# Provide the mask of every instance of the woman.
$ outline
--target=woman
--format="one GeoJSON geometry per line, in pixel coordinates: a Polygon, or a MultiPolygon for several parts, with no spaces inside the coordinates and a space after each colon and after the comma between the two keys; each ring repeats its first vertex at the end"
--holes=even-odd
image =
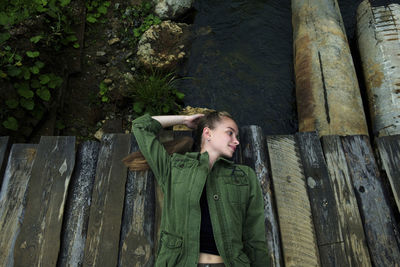
{"type": "Polygon", "coordinates": [[[145,115],[133,121],[132,128],[140,149],[147,161],[164,193],[164,202],[161,223],[160,239],[155,266],[182,266],[186,267],[205,266],[212,266],[216,267],[225,266],[233,267],[240,266],[269,266],[265,236],[264,213],[263,199],[258,181],[253,170],[246,166],[236,164],[224,158],[231,158],[239,143],[238,139],[238,127],[230,115],[225,112],[212,112],[205,115],[200,114],[188,116],[181,115],[171,116],[153,116],[145,115]],[[183,123],[190,128],[197,128],[200,141],[200,152],[189,152],[184,155],[178,154],[169,155],[156,138],[156,134],[163,128],[183,123]]]}

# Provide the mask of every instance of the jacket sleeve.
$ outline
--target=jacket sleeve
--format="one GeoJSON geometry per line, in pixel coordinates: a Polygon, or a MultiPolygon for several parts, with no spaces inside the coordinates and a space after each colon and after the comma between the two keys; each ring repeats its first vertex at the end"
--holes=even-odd
{"type": "Polygon", "coordinates": [[[243,232],[243,237],[244,249],[251,262],[252,267],[260,266],[265,267],[270,266],[269,255],[268,255],[265,230],[264,213],[264,202],[260,185],[256,176],[254,170],[249,168],[248,175],[250,183],[250,193],[248,202],[246,215],[243,232]]]}
{"type": "Polygon", "coordinates": [[[170,175],[170,155],[166,151],[163,145],[159,141],[156,136],[156,135],[162,128],[161,124],[156,120],[152,119],[150,115],[146,114],[136,119],[132,122],[132,131],[135,137],[141,152],[147,161],[156,178],[158,183],[164,192],[164,188],[166,181],[170,175]]]}

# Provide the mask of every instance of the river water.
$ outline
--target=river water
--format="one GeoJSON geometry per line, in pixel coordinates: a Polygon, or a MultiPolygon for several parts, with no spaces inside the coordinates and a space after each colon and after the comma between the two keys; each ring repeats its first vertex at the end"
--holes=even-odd
{"type": "MultiPolygon", "coordinates": [[[[298,131],[296,108],[293,61],[291,10],[291,0],[195,0],[196,13],[193,26],[196,36],[192,43],[189,57],[182,68],[180,75],[190,78],[179,81],[179,88],[185,95],[185,105],[200,107],[206,107],[230,112],[240,126],[253,124],[261,126],[265,134],[292,134],[298,131]]],[[[356,9],[361,0],[353,1],[338,1],[350,43],[354,45],[353,37],[356,20],[356,9]]]]}

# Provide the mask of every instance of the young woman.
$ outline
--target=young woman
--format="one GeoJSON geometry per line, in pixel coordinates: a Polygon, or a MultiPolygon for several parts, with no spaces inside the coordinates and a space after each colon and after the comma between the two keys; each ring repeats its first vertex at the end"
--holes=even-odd
{"type": "Polygon", "coordinates": [[[212,112],[205,115],[200,114],[189,116],[153,116],[145,115],[133,121],[132,129],[143,155],[146,159],[164,193],[164,203],[161,224],[161,232],[155,267],[171,266],[182,267],[211,266],[216,267],[269,266],[266,244],[264,218],[264,205],[260,187],[254,171],[246,166],[235,164],[225,158],[231,158],[239,143],[238,138],[238,127],[230,115],[225,112],[212,112]],[[179,124],[183,124],[191,128],[197,128],[200,141],[200,152],[189,152],[184,155],[178,154],[169,155],[156,138],[156,134],[163,128],[179,124]]]}

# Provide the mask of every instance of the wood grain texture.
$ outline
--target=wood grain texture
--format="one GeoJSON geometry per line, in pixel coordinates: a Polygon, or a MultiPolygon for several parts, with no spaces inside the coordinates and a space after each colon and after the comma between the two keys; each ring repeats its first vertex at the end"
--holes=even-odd
{"type": "Polygon", "coordinates": [[[28,183],[31,176],[31,172],[37,149],[37,145],[25,144],[16,144],[12,146],[9,158],[9,163],[6,168],[3,186],[0,195],[0,267],[13,266],[14,247],[20,228],[23,217],[25,206],[24,200],[28,183]]]}
{"type": "Polygon", "coordinates": [[[87,237],[85,247],[84,261],[83,266],[116,266],[118,261],[118,252],[121,222],[123,210],[127,169],[123,164],[122,159],[128,155],[130,148],[131,136],[127,134],[108,134],[103,136],[96,171],[96,176],[92,196],[87,237]]]}
{"type": "Polygon", "coordinates": [[[252,126],[240,127],[240,142],[242,154],[242,163],[249,166],[254,169],[262,189],[264,201],[264,214],[267,238],[267,244],[272,266],[276,267],[283,266],[281,248],[281,242],[279,232],[278,218],[275,209],[275,205],[272,193],[272,188],[270,172],[268,169],[268,165],[266,145],[266,141],[260,127],[252,125],[252,126]]]}
{"type": "Polygon", "coordinates": [[[372,262],[374,266],[399,266],[400,259],[398,231],[394,217],[383,191],[379,173],[377,167],[369,141],[367,136],[349,136],[342,138],[342,143],[354,189],[361,215],[363,219],[365,234],[366,236],[372,262]]]}
{"type": "Polygon", "coordinates": [[[14,260],[15,266],[55,266],[59,252],[61,231],[65,203],[68,190],[68,187],[75,161],[75,137],[57,137],[43,136],[40,140],[35,160],[33,165],[26,195],[26,205],[24,219],[15,246],[14,260]]]}
{"type": "Polygon", "coordinates": [[[81,266],[83,261],[84,252],[87,230],[92,192],[93,188],[98,157],[100,146],[99,142],[92,141],[88,141],[79,145],[77,153],[75,168],[71,179],[70,188],[65,210],[64,228],[59,258],[57,266],[61,267],[66,266],[81,266]]]}
{"type": "Polygon", "coordinates": [[[378,138],[377,142],[383,166],[386,171],[396,203],[398,209],[400,212],[400,135],[393,136],[389,136],[378,138]]]}
{"type": "Polygon", "coordinates": [[[267,141],[269,154],[273,186],[277,208],[280,228],[282,246],[285,266],[320,266],[319,254],[312,217],[310,204],[306,189],[306,184],[297,144],[293,136],[268,136],[267,141]]]}
{"type": "MultiPolygon", "coordinates": [[[[155,198],[154,177],[151,171],[129,171],[127,180],[124,210],[121,230],[121,234],[118,266],[146,267],[150,267],[154,266],[155,255],[154,244],[155,220],[155,198]]],[[[132,135],[131,153],[139,149],[136,141],[132,135]]]]}
{"type": "Polygon", "coordinates": [[[321,138],[325,157],[329,173],[330,180],[329,181],[332,187],[336,201],[338,213],[338,217],[344,242],[348,264],[348,266],[363,266],[367,267],[371,266],[370,256],[367,245],[362,222],[352,184],[349,171],[341,142],[339,136],[325,136],[321,138]]]}
{"type": "Polygon", "coordinates": [[[6,136],[0,136],[0,188],[1,190],[4,173],[5,167],[6,169],[8,155],[9,145],[9,140],[10,138],[6,136]]]}
{"type": "Polygon", "coordinates": [[[329,176],[318,135],[314,132],[308,132],[306,133],[297,133],[296,138],[299,145],[304,172],[307,182],[307,190],[310,200],[314,225],[315,227],[321,262],[322,266],[348,266],[346,254],[338,218],[336,201],[331,184],[329,181],[329,176]],[[329,251],[333,249],[336,251],[329,251]]]}

